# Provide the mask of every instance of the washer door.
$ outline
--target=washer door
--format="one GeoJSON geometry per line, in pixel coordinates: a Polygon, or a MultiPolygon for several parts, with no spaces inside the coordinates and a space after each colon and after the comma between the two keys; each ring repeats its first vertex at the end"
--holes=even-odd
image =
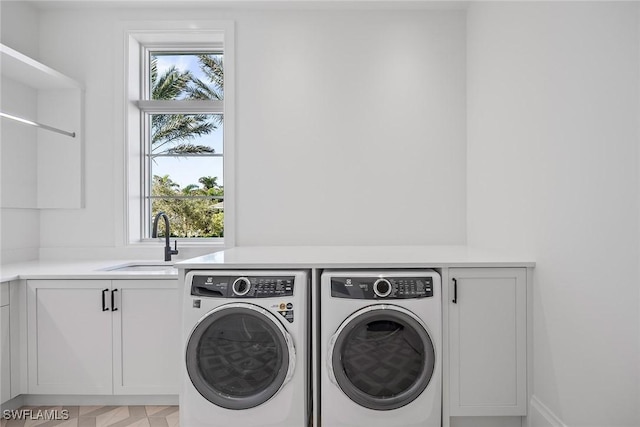
{"type": "Polygon", "coordinates": [[[293,374],[295,362],[295,349],[290,335],[275,316],[264,308],[252,304],[242,303],[225,304],[211,311],[199,321],[191,333],[186,349],[186,365],[188,374],[194,386],[205,399],[221,407],[238,410],[252,408],[265,402],[277,393],[293,374]]]}
{"type": "Polygon", "coordinates": [[[428,385],[433,375],[435,363],[435,350],[431,339],[423,322],[410,311],[398,306],[379,304],[359,310],[346,319],[341,325],[330,341],[328,359],[330,377],[352,401],[366,408],[377,410],[391,410],[407,405],[418,397],[428,385]]]}

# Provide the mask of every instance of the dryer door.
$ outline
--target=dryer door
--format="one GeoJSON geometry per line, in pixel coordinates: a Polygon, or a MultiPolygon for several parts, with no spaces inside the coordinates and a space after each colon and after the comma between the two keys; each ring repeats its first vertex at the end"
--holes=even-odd
{"type": "Polygon", "coordinates": [[[191,333],[186,349],[186,365],[188,374],[194,386],[204,398],[221,407],[238,410],[252,408],[265,402],[277,393],[293,374],[295,362],[295,350],[291,336],[275,316],[264,308],[249,303],[234,303],[224,305],[211,311],[199,321],[191,333]]]}
{"type": "Polygon", "coordinates": [[[426,327],[422,321],[410,311],[398,306],[382,304],[378,304],[359,310],[346,319],[333,336],[329,344],[328,365],[330,377],[351,400],[364,407],[376,410],[391,410],[407,405],[418,397],[428,385],[433,375],[435,363],[435,349],[426,327]]]}

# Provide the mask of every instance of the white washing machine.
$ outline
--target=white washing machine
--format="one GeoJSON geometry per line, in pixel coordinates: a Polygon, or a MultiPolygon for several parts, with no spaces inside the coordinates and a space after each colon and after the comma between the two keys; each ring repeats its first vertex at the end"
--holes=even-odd
{"type": "Polygon", "coordinates": [[[327,427],[411,427],[441,427],[442,376],[441,321],[441,279],[439,274],[432,270],[382,271],[362,271],[326,271],[322,274],[320,294],[320,424],[327,427]]]}
{"type": "Polygon", "coordinates": [[[257,426],[299,427],[308,425],[310,406],[308,354],[308,274],[300,271],[213,271],[197,270],[186,273],[183,310],[184,352],[180,401],[180,427],[242,427],[257,426]]]}

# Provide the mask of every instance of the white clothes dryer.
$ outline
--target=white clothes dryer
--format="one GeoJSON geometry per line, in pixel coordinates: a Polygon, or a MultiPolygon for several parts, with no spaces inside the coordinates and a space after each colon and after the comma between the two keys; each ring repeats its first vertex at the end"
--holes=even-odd
{"type": "Polygon", "coordinates": [[[418,427],[440,427],[442,418],[441,409],[442,396],[441,303],[441,277],[434,270],[378,271],[361,271],[326,271],[322,274],[320,294],[320,421],[322,426],[333,427],[418,427]]]}
{"type": "Polygon", "coordinates": [[[184,352],[180,401],[180,426],[185,427],[261,427],[265,426],[300,427],[308,424],[310,409],[308,353],[308,274],[302,271],[224,271],[196,270],[186,273],[183,310],[184,352]]]}

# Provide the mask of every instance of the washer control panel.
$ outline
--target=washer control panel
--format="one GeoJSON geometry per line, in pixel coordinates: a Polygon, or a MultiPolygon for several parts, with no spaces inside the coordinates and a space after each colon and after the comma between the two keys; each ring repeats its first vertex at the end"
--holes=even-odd
{"type": "Polygon", "coordinates": [[[261,298],[293,296],[294,288],[294,276],[229,276],[207,275],[194,275],[191,282],[191,295],[202,297],[241,298],[261,298]]]}
{"type": "Polygon", "coordinates": [[[405,299],[433,297],[433,277],[333,277],[331,280],[331,296],[339,298],[360,299],[367,299],[371,300],[384,299],[405,299]]]}

